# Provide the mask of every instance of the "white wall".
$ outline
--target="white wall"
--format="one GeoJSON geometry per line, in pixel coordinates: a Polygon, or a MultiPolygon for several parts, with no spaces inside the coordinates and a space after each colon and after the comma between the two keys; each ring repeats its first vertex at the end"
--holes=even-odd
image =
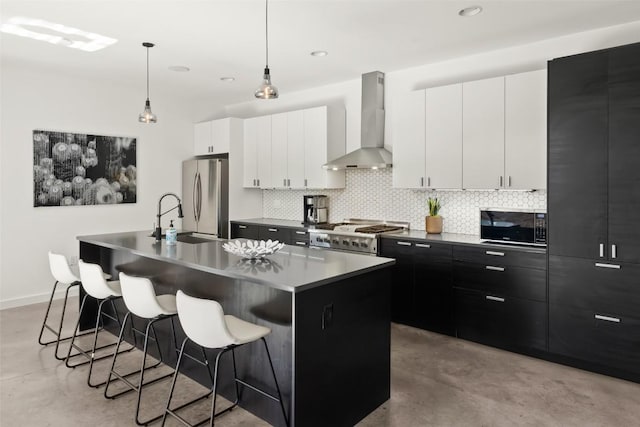
{"type": "MultiPolygon", "coordinates": [[[[97,81],[89,76],[81,78],[43,72],[24,66],[16,66],[3,63],[1,81],[2,94],[1,107],[0,174],[1,203],[0,208],[0,308],[25,304],[46,299],[54,282],[48,268],[47,252],[51,250],[71,256],[78,256],[78,235],[147,229],[151,231],[156,214],[158,196],[167,191],[181,193],[181,161],[193,154],[193,129],[189,104],[173,96],[169,97],[157,91],[152,92],[152,108],[159,118],[156,124],[148,125],[137,123],[137,116],[143,109],[145,96],[144,87],[130,87],[125,83],[109,81],[97,81]],[[66,207],[33,207],[33,185],[32,176],[33,154],[32,133],[33,129],[44,129],[121,136],[137,137],[137,204],[66,207]]],[[[167,226],[170,214],[162,219],[167,226]]]]}

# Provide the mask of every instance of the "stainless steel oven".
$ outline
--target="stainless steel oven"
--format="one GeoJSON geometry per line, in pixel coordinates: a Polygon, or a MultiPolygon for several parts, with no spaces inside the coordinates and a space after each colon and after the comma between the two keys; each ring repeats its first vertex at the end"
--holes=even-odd
{"type": "Polygon", "coordinates": [[[480,234],[481,240],[489,242],[521,244],[540,246],[546,246],[547,242],[546,225],[546,212],[541,211],[489,208],[480,210],[480,234]]]}

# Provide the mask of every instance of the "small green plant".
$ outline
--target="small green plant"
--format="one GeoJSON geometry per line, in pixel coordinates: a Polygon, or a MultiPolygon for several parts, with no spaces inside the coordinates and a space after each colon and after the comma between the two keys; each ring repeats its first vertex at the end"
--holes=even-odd
{"type": "Polygon", "coordinates": [[[433,198],[429,197],[428,200],[429,215],[432,216],[438,216],[441,205],[437,197],[433,198]]]}

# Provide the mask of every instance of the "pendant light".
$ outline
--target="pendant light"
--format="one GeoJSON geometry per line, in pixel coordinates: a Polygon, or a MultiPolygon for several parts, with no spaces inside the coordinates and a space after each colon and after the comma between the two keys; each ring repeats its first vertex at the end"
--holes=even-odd
{"type": "Polygon", "coordinates": [[[263,80],[262,84],[258,87],[254,93],[255,97],[261,99],[274,99],[279,97],[278,89],[271,83],[271,78],[268,63],[268,0],[265,0],[266,7],[265,16],[265,29],[266,51],[266,65],[264,71],[263,80]]]}
{"type": "Polygon", "coordinates": [[[147,64],[146,68],[147,74],[147,96],[145,104],[144,110],[139,116],[139,122],[144,123],[157,123],[157,116],[152,113],[150,105],[149,94],[149,48],[154,47],[154,44],[149,42],[143,42],[142,45],[146,48],[147,52],[147,64]]]}

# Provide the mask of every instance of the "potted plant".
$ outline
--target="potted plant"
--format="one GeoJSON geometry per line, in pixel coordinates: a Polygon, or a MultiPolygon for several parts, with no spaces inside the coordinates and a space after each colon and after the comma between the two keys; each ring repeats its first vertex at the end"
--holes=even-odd
{"type": "Polygon", "coordinates": [[[442,218],[439,214],[439,212],[441,205],[437,197],[433,198],[429,197],[427,202],[429,210],[429,216],[425,216],[425,228],[427,233],[432,234],[440,234],[442,231],[442,218]]]}

